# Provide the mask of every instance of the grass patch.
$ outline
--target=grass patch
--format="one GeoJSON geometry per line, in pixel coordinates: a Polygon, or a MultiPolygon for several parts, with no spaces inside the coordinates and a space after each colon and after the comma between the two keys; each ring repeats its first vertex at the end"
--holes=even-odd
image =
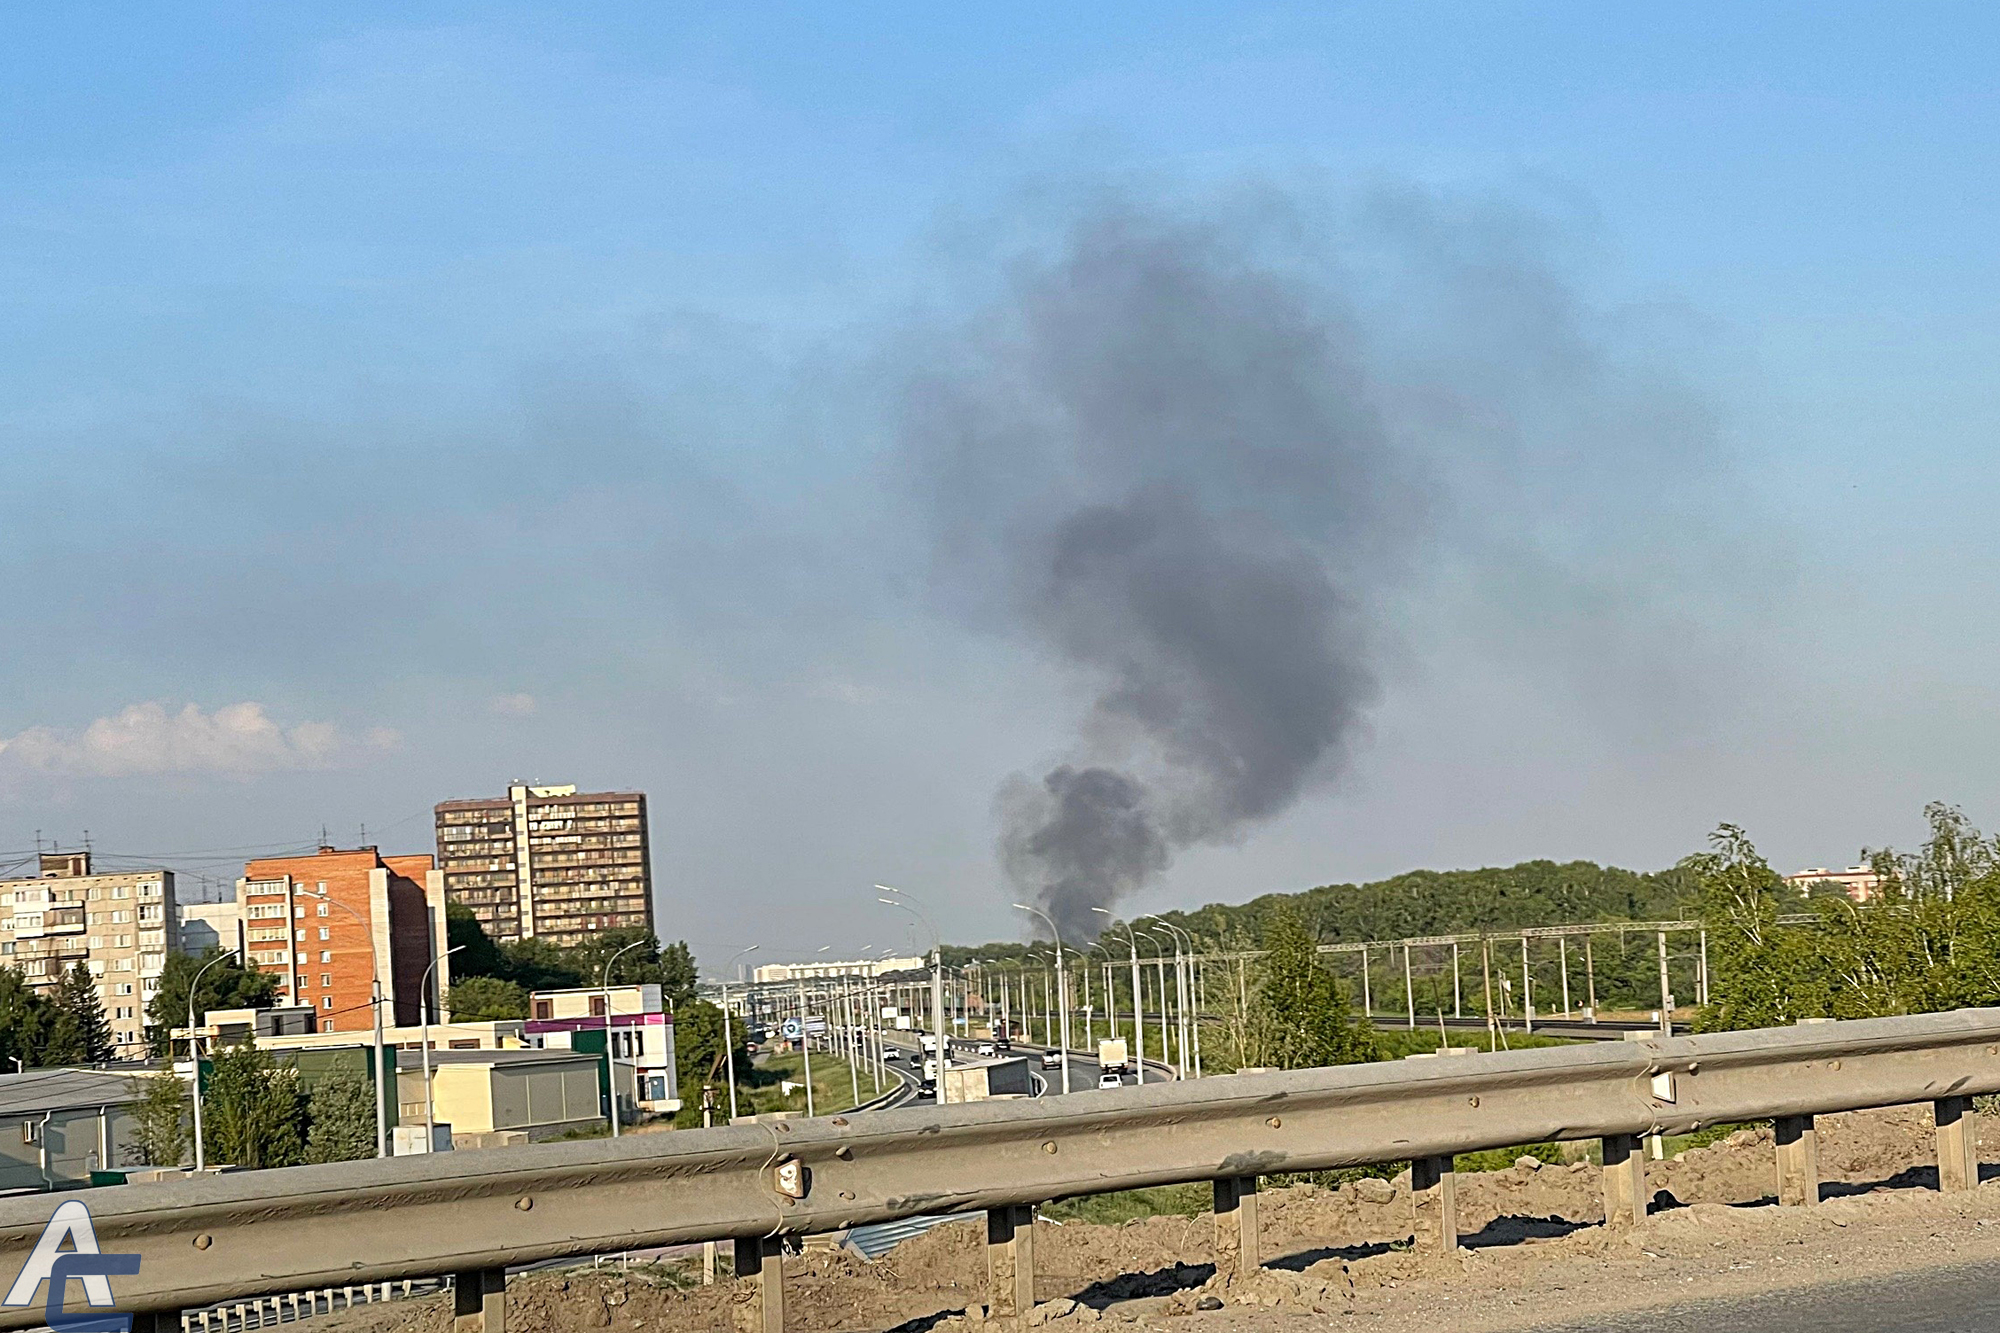
{"type": "Polygon", "coordinates": [[[1062,1222],[1076,1221],[1102,1225],[1115,1225],[1150,1216],[1172,1216],[1195,1217],[1213,1208],[1213,1190],[1210,1184],[1203,1182],[1125,1191],[1062,1200],[1039,1209],[1040,1215],[1062,1222]]]}
{"type": "MultiPolygon", "coordinates": [[[[806,1112],[807,1104],[804,1088],[804,1058],[799,1052],[761,1054],[756,1065],[757,1085],[749,1089],[738,1087],[739,1113],[747,1115],[778,1111],[806,1112]],[[789,1095],[782,1090],[785,1081],[798,1085],[789,1095]]],[[[857,1104],[853,1095],[854,1081],[848,1061],[817,1050],[811,1057],[814,1114],[824,1116],[847,1110],[857,1104]]],[[[872,1081],[865,1068],[858,1079],[862,1102],[875,1097],[872,1081]]]]}
{"type": "MultiPolygon", "coordinates": [[[[1384,1059],[1401,1059],[1413,1054],[1427,1054],[1437,1051],[1445,1040],[1435,1027],[1428,1029],[1386,1028],[1376,1027],[1375,1034],[1384,1059]]],[[[1577,1040],[1517,1032],[1500,1032],[1498,1050],[1517,1050],[1580,1044],[1577,1040]]],[[[1489,1034],[1483,1031],[1454,1030],[1449,1033],[1450,1044],[1485,1051],[1490,1049],[1489,1034]]]]}

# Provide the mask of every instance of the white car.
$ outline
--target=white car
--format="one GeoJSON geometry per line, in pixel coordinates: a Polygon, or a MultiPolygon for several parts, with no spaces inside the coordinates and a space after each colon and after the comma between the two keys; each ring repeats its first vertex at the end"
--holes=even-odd
{"type": "Polygon", "coordinates": [[[1042,1051],[1040,1059],[1041,1069],[1053,1069],[1060,1068],[1062,1064],[1062,1052],[1054,1049],[1042,1051]]]}
{"type": "Polygon", "coordinates": [[[890,1047],[885,1050],[883,1054],[884,1061],[893,1061],[900,1062],[902,1057],[899,1048],[890,1047]]]}
{"type": "Polygon", "coordinates": [[[980,1057],[989,1058],[996,1055],[996,1046],[991,1042],[982,1042],[977,1047],[977,1055],[980,1057]]]}
{"type": "Polygon", "coordinates": [[[1124,1086],[1122,1076],[1115,1071],[1102,1071],[1097,1084],[1099,1089],[1117,1088],[1124,1086]]]}

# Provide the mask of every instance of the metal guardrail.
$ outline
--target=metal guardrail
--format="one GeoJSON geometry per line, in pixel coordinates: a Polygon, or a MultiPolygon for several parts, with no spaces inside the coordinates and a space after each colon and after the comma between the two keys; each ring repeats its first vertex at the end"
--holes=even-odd
{"type": "MultiPolygon", "coordinates": [[[[2000,1091],[2000,1009],[1708,1034],[1127,1086],[1085,1097],[943,1105],[633,1137],[253,1172],[86,1191],[101,1250],[142,1256],[140,1273],[115,1280],[119,1308],[156,1313],[292,1290],[454,1274],[458,1313],[496,1333],[503,1318],[505,1268],[573,1256],[735,1238],[738,1274],[758,1276],[764,1330],[782,1327],[781,1236],[828,1232],[929,1214],[986,1211],[995,1314],[1015,1313],[1031,1295],[1033,1206],[1056,1198],[1207,1179],[1216,1182],[1218,1266],[1251,1266],[1257,1261],[1255,1182],[1259,1175],[1412,1160],[1416,1232],[1430,1244],[1456,1245],[1451,1167],[1453,1154],[1550,1139],[1604,1138],[1606,1216],[1626,1221],[1645,1212],[1641,1135],[1686,1132],[1717,1122],[1776,1120],[1781,1203],[1817,1201],[1814,1114],[1929,1101],[1938,1106],[1940,1181],[1949,1190],[1977,1181],[1967,1114],[1971,1095],[2000,1091]]],[[[18,1265],[34,1246],[60,1195],[0,1200],[0,1249],[18,1265]]],[[[0,1308],[0,1329],[39,1324],[41,1308],[0,1308]]]]}

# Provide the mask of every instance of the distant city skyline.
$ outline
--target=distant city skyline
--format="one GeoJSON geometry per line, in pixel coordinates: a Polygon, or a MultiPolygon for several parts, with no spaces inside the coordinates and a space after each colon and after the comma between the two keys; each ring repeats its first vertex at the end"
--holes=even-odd
{"type": "MultiPolygon", "coordinates": [[[[160,864],[185,894],[320,840],[428,854],[436,803],[545,780],[648,793],[656,927],[714,970],[754,941],[763,961],[928,947],[869,887],[896,883],[955,941],[1016,938],[1021,806],[1065,771],[1143,772],[1158,827],[1127,868],[1131,912],[1538,856],[1660,869],[1737,822],[1780,871],[1853,865],[1863,848],[1916,843],[1930,799],[2000,827],[1988,790],[2000,736],[1988,499],[2000,481],[1990,367],[2000,332],[1993,68],[2000,14],[1972,5],[1613,11],[1585,4],[1291,5],[897,12],[828,5],[703,15],[618,3],[573,13],[511,3],[404,9],[366,2],[329,12],[198,5],[155,14],[23,9],[0,61],[10,134],[0,144],[0,485],[15,500],[0,557],[16,627],[0,678],[0,862],[89,838],[105,873],[160,864]],[[1184,439],[1092,406],[1107,369],[1177,390],[1266,364],[1213,345],[1111,368],[1023,332],[1092,329],[1064,300],[1171,234],[1202,272],[1281,292],[1330,346],[1313,419],[1381,445],[1380,463],[1295,485],[1276,413],[1236,439],[1224,411],[1184,439]],[[1307,549],[1367,613],[1325,604],[1352,687],[1303,747],[1282,726],[1175,730],[1188,660],[1257,676],[1224,633],[1194,656],[1138,583],[1037,584],[1021,551],[1103,552],[1165,514],[1194,565],[1213,548],[1267,572],[1307,549]],[[939,441],[945,389],[1015,434],[939,441]],[[1272,762],[1263,784],[1215,784],[1249,748],[1272,762]]],[[[1148,329],[1222,326],[1183,300],[1148,329]]]]}

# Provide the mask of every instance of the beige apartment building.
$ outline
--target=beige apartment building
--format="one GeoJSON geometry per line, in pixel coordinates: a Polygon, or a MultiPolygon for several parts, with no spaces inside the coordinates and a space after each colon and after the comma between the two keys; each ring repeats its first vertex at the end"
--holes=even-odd
{"type": "Polygon", "coordinates": [[[95,980],[119,1058],[145,1058],[145,1006],[157,990],[168,953],[179,947],[173,873],[160,869],[94,874],[89,852],[42,854],[37,878],[0,880],[0,963],[15,968],[37,991],[52,992],[66,972],[82,962],[95,980]]]}
{"type": "Polygon", "coordinates": [[[536,936],[567,947],[602,929],[654,926],[645,795],[637,792],[579,793],[574,785],[542,786],[513,785],[505,798],[447,801],[435,807],[438,863],[447,897],[468,907],[493,939],[503,943],[536,936]]]}

